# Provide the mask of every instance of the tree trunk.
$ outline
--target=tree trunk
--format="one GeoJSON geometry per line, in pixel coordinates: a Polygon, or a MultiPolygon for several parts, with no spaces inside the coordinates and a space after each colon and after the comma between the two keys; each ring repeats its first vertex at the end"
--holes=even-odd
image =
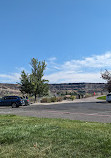
{"type": "Polygon", "coordinates": [[[36,93],[35,95],[35,103],[36,101],[36,93]]]}

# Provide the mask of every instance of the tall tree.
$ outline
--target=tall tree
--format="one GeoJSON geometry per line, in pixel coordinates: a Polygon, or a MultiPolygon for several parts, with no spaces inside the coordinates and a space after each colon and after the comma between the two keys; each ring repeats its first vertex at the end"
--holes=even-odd
{"type": "Polygon", "coordinates": [[[35,102],[36,100],[37,95],[38,97],[48,94],[48,80],[43,79],[44,73],[45,67],[46,69],[46,65],[45,61],[37,61],[39,60],[34,58],[30,61],[32,62],[30,63],[32,67],[31,80],[33,87],[34,87],[33,92],[33,93],[35,97],[35,102]]]}
{"type": "Polygon", "coordinates": [[[44,95],[48,94],[49,87],[48,86],[48,80],[43,79],[44,73],[45,67],[46,69],[46,65],[45,61],[38,61],[38,59],[32,58],[31,60],[31,64],[30,62],[32,69],[31,75],[30,73],[29,75],[24,72],[26,71],[22,71],[21,76],[20,84],[21,86],[21,91],[24,92],[31,94],[35,96],[35,100],[36,102],[36,98],[44,95]]]}

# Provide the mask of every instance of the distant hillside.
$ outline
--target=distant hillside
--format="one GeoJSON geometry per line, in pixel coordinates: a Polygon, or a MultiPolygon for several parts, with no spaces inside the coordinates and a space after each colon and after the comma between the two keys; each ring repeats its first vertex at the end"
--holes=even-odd
{"type": "Polygon", "coordinates": [[[50,84],[50,88],[52,92],[57,92],[61,91],[59,92],[64,91],[70,91],[68,92],[72,91],[76,91],[75,92],[84,94],[87,93],[94,93],[94,92],[98,93],[102,93],[106,92],[105,85],[105,83],[65,83],[61,84],[50,84]]]}
{"type": "MultiPolygon", "coordinates": [[[[49,85],[51,92],[55,93],[62,92],[66,92],[66,91],[70,92],[74,91],[73,92],[85,94],[86,93],[92,93],[96,92],[97,93],[101,93],[106,92],[105,87],[105,83],[65,83],[61,84],[49,84],[49,85]]],[[[21,93],[19,89],[19,85],[18,84],[14,84],[0,83],[0,97],[7,95],[21,95],[21,93]]]]}
{"type": "Polygon", "coordinates": [[[19,90],[19,85],[17,84],[10,84],[4,83],[0,83],[0,97],[2,97],[6,95],[21,95],[21,92],[19,90]]]}

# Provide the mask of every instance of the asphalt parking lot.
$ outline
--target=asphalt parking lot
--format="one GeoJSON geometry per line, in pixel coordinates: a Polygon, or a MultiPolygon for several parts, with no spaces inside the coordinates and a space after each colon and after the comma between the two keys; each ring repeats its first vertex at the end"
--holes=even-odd
{"type": "Polygon", "coordinates": [[[104,101],[99,101],[95,102],[79,102],[69,103],[65,103],[59,104],[61,103],[56,104],[42,105],[36,104],[28,106],[23,106],[18,108],[4,107],[0,107],[0,114],[12,114],[24,116],[38,117],[43,118],[59,118],[75,120],[80,120],[85,121],[96,122],[111,123],[111,103],[107,103],[104,101]]]}

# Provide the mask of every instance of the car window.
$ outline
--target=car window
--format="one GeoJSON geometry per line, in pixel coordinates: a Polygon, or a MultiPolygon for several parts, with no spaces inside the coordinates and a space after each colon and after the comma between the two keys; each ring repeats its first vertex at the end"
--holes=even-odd
{"type": "Polygon", "coordinates": [[[9,97],[10,100],[14,98],[13,97],[9,97]]]}
{"type": "Polygon", "coordinates": [[[106,95],[109,96],[111,96],[111,94],[106,95]]]}
{"type": "Polygon", "coordinates": [[[6,98],[10,100],[13,98],[9,96],[9,97],[6,98]]]}
{"type": "Polygon", "coordinates": [[[7,97],[2,97],[2,100],[6,100],[13,99],[18,99],[20,97],[12,96],[5,96],[7,97]]]}
{"type": "Polygon", "coordinates": [[[11,97],[6,97],[6,100],[9,100],[10,98],[11,97]]]}
{"type": "Polygon", "coordinates": [[[6,97],[4,97],[3,100],[8,100],[8,98],[6,97]]]}
{"type": "Polygon", "coordinates": [[[10,99],[17,99],[17,97],[13,97],[10,99]]]}

